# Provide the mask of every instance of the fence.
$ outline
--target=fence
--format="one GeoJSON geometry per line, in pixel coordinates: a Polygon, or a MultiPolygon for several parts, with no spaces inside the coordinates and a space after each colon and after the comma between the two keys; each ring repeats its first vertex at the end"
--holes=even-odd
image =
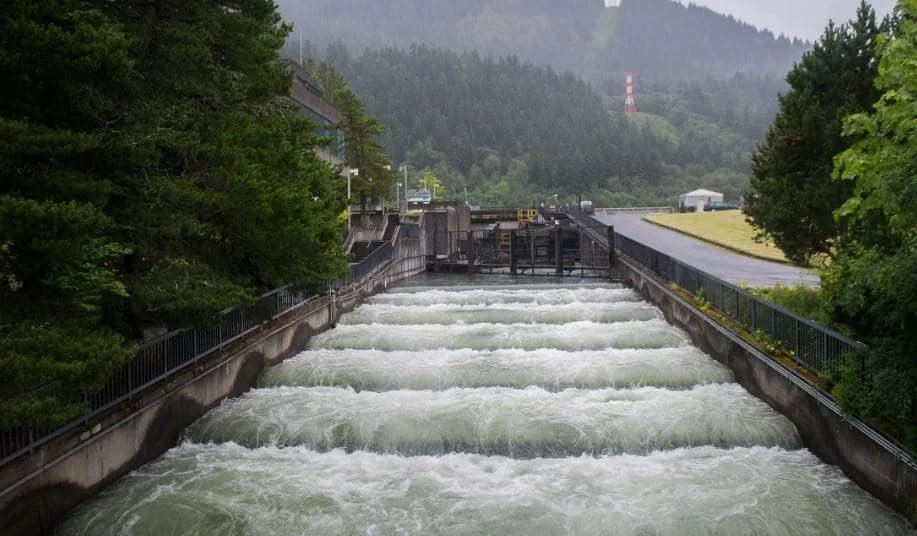
{"type": "Polygon", "coordinates": [[[640,215],[663,214],[671,214],[675,212],[674,207],[637,207],[635,208],[596,208],[594,213],[601,215],[640,215]]]}
{"type": "MultiPolygon", "coordinates": [[[[143,343],[139,348],[136,357],[113,371],[104,387],[99,392],[85,395],[82,400],[89,409],[89,413],[59,428],[24,428],[0,431],[0,467],[47,442],[85,424],[98,415],[133,398],[151,386],[197,363],[205,357],[222,349],[259,328],[262,324],[278,318],[318,296],[308,294],[290,285],[265,293],[254,304],[232,308],[218,314],[211,325],[190,329],[180,329],[143,343]]],[[[393,258],[393,244],[387,243],[362,261],[351,265],[349,276],[329,284],[336,289],[343,288],[364,279],[393,258]]],[[[417,231],[409,226],[402,226],[395,240],[412,237],[417,231]]]]}
{"type": "MultiPolygon", "coordinates": [[[[820,376],[836,372],[847,354],[866,352],[866,346],[816,323],[752,293],[692,267],[654,249],[615,233],[615,247],[622,253],[635,260],[649,270],[696,296],[703,299],[712,307],[755,335],[763,334],[787,353],[799,364],[820,376]]],[[[603,223],[580,212],[571,212],[571,217],[575,219],[597,239],[602,239],[598,229],[606,227],[603,223]]]]}

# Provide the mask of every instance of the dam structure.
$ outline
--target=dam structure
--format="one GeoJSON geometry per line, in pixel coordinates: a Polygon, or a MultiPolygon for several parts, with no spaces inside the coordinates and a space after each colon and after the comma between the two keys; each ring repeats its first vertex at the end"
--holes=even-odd
{"type": "Polygon", "coordinates": [[[59,535],[298,534],[527,534],[847,534],[900,535],[914,530],[907,521],[804,448],[794,424],[737,384],[732,371],[692,345],[690,338],[632,290],[610,282],[442,275],[414,277],[377,295],[339,319],[336,327],[312,338],[302,353],[264,372],[256,388],[211,410],[186,431],[182,441],[160,458],[127,475],[73,511],[56,530],[59,535]]]}

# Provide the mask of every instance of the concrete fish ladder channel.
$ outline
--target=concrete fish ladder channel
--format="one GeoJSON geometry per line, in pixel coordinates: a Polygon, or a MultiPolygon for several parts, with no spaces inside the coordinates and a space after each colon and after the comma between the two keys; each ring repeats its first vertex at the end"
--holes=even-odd
{"type": "Polygon", "coordinates": [[[847,534],[902,534],[912,530],[906,521],[804,449],[793,424],[735,383],[730,371],[691,345],[688,337],[630,291],[607,284],[484,287],[402,288],[375,297],[343,319],[337,328],[314,338],[304,353],[266,372],[258,388],[211,411],[188,430],[183,443],[78,508],[59,529],[61,534],[557,534],[684,534],[688,533],[847,534]]]}

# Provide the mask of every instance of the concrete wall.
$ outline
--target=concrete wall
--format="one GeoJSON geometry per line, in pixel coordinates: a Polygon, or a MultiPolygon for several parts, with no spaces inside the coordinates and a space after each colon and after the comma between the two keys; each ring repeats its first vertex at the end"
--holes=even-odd
{"type": "Polygon", "coordinates": [[[312,336],[331,327],[340,315],[353,309],[366,297],[385,289],[387,285],[425,270],[425,260],[419,239],[407,239],[396,242],[396,260],[358,287],[334,296],[316,298],[217,354],[152,388],[136,400],[103,416],[86,429],[52,441],[3,468],[0,481],[0,533],[7,536],[49,534],[57,522],[71,509],[122,476],[157,457],[176,444],[185,428],[206,412],[227,398],[241,395],[253,386],[264,369],[298,353],[312,336]]]}
{"type": "Polygon", "coordinates": [[[619,257],[618,270],[622,281],[636,290],[662,310],[667,320],[685,330],[697,346],[733,370],[738,382],[751,393],[791,420],[796,426],[806,447],[827,463],[840,467],[849,478],[913,522],[917,522],[917,466],[907,454],[863,423],[855,419],[845,419],[833,401],[794,373],[759,351],[719,324],[646,273],[633,261],[619,257]]]}

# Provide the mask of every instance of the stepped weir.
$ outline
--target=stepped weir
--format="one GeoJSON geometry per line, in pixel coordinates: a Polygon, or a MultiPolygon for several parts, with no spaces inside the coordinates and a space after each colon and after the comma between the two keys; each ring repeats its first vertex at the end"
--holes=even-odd
{"type": "Polygon", "coordinates": [[[687,335],[664,320],[661,313],[630,290],[613,284],[561,281],[522,284],[507,278],[433,276],[376,296],[340,320],[336,328],[313,338],[305,352],[265,372],[257,388],[214,409],[189,428],[182,443],[80,506],[59,528],[59,534],[659,534],[902,534],[912,530],[906,521],[807,450],[791,422],[735,383],[732,372],[693,346],[687,335]]]}

